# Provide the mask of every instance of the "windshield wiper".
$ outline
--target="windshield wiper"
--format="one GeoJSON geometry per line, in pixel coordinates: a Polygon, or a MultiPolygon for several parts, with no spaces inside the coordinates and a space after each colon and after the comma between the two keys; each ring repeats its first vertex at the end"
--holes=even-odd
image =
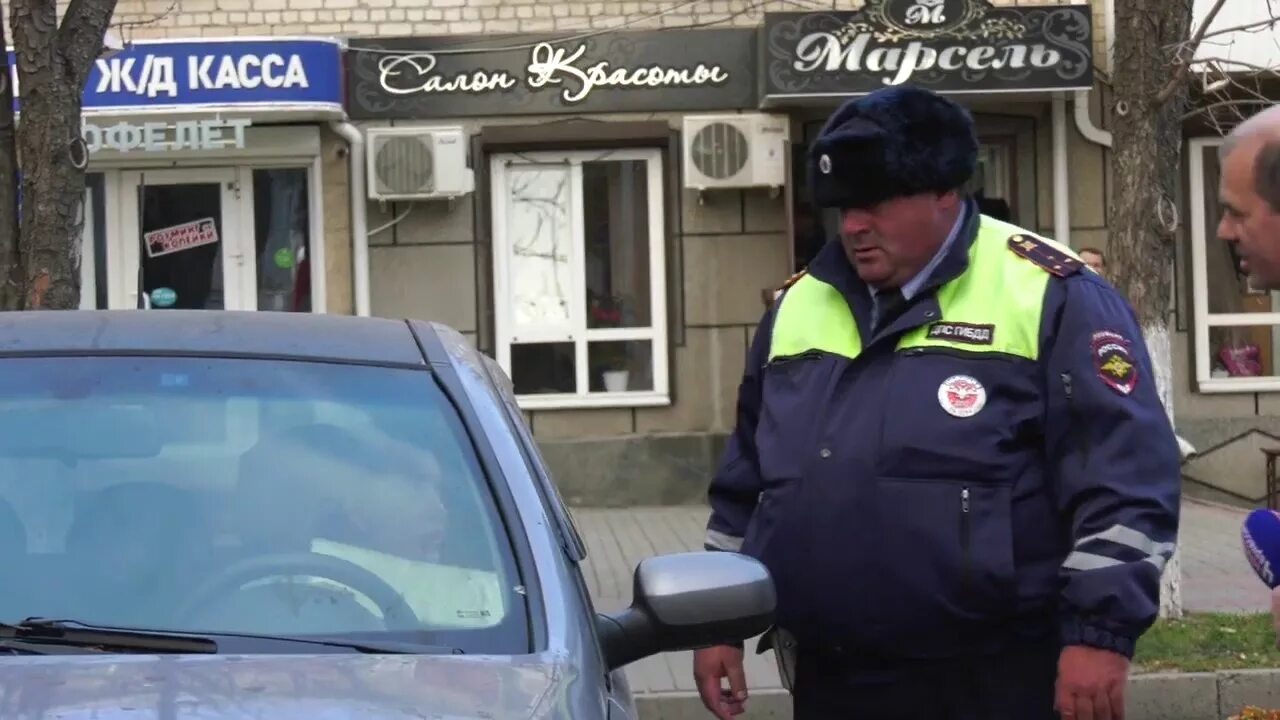
{"type": "Polygon", "coordinates": [[[464,654],[460,648],[395,641],[356,642],[326,637],[311,637],[303,638],[283,635],[254,634],[230,632],[215,632],[202,635],[140,629],[97,626],[70,619],[29,618],[17,625],[0,624],[0,643],[8,638],[89,646],[102,646],[154,652],[195,653],[217,653],[218,646],[214,638],[239,638],[277,643],[314,645],[348,649],[370,654],[464,654]]]}
{"type": "Polygon", "coordinates": [[[350,649],[367,654],[382,654],[457,655],[465,654],[461,648],[388,640],[354,642],[328,638],[302,638],[290,636],[262,635],[249,635],[234,633],[218,633],[219,636],[224,636],[316,645],[350,649]]]}
{"type": "Polygon", "coordinates": [[[110,650],[134,650],[142,652],[185,653],[216,653],[218,649],[217,643],[209,637],[154,631],[96,627],[75,621],[29,618],[17,624],[0,624],[0,641],[20,641],[24,649],[34,644],[46,643],[84,648],[100,648],[110,650]]]}

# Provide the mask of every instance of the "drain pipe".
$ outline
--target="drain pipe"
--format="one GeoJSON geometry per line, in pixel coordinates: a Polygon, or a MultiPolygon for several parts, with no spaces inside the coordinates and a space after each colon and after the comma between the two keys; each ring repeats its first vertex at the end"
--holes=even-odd
{"type": "Polygon", "coordinates": [[[352,247],[352,266],[355,315],[366,317],[370,315],[369,262],[369,250],[367,226],[367,204],[365,198],[365,147],[363,135],[357,127],[346,121],[334,121],[330,123],[331,129],[348,143],[349,149],[348,163],[349,175],[350,227],[352,247]]]}
{"type": "Polygon", "coordinates": [[[1054,240],[1070,248],[1070,205],[1068,162],[1068,149],[1066,103],[1065,99],[1061,93],[1055,93],[1052,100],[1053,165],[1053,190],[1054,240]]]}
{"type": "Polygon", "coordinates": [[[1084,138],[1098,145],[1108,148],[1112,147],[1112,134],[1100,128],[1093,123],[1090,112],[1089,91],[1081,90],[1075,92],[1073,105],[1076,128],[1084,138]]]}

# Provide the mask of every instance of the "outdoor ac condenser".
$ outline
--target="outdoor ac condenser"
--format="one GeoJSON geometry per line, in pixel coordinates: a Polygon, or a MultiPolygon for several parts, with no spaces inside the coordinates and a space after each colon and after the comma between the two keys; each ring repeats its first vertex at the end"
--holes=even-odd
{"type": "Polygon", "coordinates": [[[790,135],[789,119],[785,116],[758,113],[685,116],[683,123],[683,175],[685,187],[701,191],[720,188],[781,187],[786,184],[786,149],[790,135]]]}
{"type": "Polygon", "coordinates": [[[474,191],[474,173],[467,163],[467,135],[461,127],[391,127],[366,129],[367,186],[369,199],[387,201],[451,199],[474,191]]]}

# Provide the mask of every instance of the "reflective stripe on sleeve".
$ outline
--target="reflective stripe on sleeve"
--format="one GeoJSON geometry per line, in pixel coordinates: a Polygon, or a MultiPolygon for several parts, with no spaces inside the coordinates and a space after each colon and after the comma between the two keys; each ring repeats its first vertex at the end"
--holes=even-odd
{"type": "Polygon", "coordinates": [[[743,544],[743,538],[735,537],[713,529],[708,529],[704,541],[704,546],[713,548],[724,551],[739,552],[743,544]]]}
{"type": "Polygon", "coordinates": [[[1062,567],[1069,570],[1085,571],[1102,569],[1126,564],[1125,560],[1117,559],[1106,554],[1106,543],[1122,546],[1147,554],[1141,561],[1149,563],[1162,571],[1175,549],[1175,542],[1156,542],[1143,533],[1118,523],[1104,531],[1082,538],[1075,543],[1075,549],[1064,561],[1062,567]],[[1092,545],[1087,552],[1079,548],[1092,545]]]}

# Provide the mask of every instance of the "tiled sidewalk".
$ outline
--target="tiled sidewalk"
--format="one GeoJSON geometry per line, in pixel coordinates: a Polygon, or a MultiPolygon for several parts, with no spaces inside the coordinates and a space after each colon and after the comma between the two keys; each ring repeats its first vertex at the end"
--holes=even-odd
{"type": "MultiPolygon", "coordinates": [[[[588,547],[587,579],[599,610],[610,611],[629,603],[634,568],[643,559],[652,555],[700,549],[708,509],[698,506],[615,509],[573,508],[573,514],[588,547]]],[[[1239,530],[1245,511],[1189,500],[1184,503],[1181,529],[1184,607],[1192,611],[1268,611],[1269,595],[1246,561],[1240,549],[1239,530]]],[[[694,692],[691,653],[673,653],[636,663],[628,672],[635,693],[694,692]]],[[[772,653],[758,656],[748,653],[747,680],[753,691],[780,687],[772,653]]]]}

